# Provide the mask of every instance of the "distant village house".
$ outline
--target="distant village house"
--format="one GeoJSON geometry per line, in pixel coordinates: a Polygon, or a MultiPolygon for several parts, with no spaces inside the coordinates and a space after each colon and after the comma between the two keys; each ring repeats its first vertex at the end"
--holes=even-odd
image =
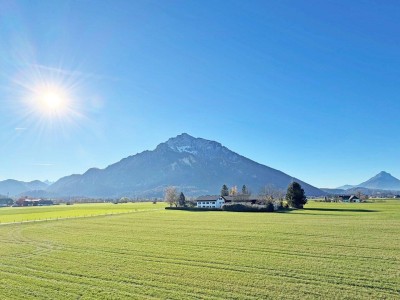
{"type": "Polygon", "coordinates": [[[341,202],[348,203],[360,203],[360,199],[357,196],[353,195],[342,195],[338,197],[341,202]]]}
{"type": "Polygon", "coordinates": [[[52,200],[39,199],[21,198],[16,201],[16,205],[19,206],[49,206],[54,204],[52,200]]]}

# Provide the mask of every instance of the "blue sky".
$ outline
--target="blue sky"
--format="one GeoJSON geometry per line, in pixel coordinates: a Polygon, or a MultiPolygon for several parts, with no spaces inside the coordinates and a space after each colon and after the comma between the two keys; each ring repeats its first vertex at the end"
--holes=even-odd
{"type": "Polygon", "coordinates": [[[81,173],[92,167],[104,167],[125,157],[149,149],[173,136],[186,132],[194,136],[218,141],[232,150],[256,161],[290,174],[318,187],[333,187],[348,183],[359,183],[384,170],[400,178],[399,150],[400,73],[400,5],[398,1],[91,1],[0,1],[0,140],[0,180],[11,178],[22,180],[45,179],[54,180],[73,173],[81,173]],[[27,102],[36,86],[43,83],[58,86],[68,94],[68,108],[56,116],[50,116],[27,102]]]}

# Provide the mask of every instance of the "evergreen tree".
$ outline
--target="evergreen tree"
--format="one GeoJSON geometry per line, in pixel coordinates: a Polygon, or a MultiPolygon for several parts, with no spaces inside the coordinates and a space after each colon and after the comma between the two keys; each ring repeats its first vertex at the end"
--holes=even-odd
{"type": "Polygon", "coordinates": [[[242,188],[242,193],[243,195],[247,195],[248,193],[248,191],[246,185],[243,185],[242,188]]]}
{"type": "Polygon", "coordinates": [[[290,207],[299,208],[303,208],[303,206],[307,203],[307,199],[305,195],[304,190],[302,189],[300,184],[296,182],[292,182],[288,187],[286,195],[286,200],[288,204],[290,207]]]}
{"type": "Polygon", "coordinates": [[[180,207],[182,207],[186,206],[186,200],[184,195],[182,191],[179,196],[179,198],[178,203],[180,207]]]}
{"type": "Polygon", "coordinates": [[[222,187],[221,192],[221,196],[228,196],[229,194],[229,190],[226,184],[225,183],[222,187]]]}

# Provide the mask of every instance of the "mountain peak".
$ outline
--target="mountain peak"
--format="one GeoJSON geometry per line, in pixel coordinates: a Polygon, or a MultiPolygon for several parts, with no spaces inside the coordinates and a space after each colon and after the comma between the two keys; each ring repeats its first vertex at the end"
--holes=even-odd
{"type": "Polygon", "coordinates": [[[372,189],[394,190],[400,190],[400,180],[396,178],[389,173],[384,171],[382,171],[376,175],[368,180],[358,185],[358,187],[364,187],[372,189]]]}
{"type": "Polygon", "coordinates": [[[390,190],[394,191],[396,190],[400,190],[400,180],[395,177],[389,173],[385,171],[382,171],[377,174],[366,181],[361,183],[357,185],[345,185],[337,188],[346,190],[356,188],[365,188],[375,190],[373,189],[380,190],[390,190]]]}
{"type": "Polygon", "coordinates": [[[194,137],[186,133],[183,133],[179,135],[175,138],[189,138],[196,139],[194,137]]]}
{"type": "Polygon", "coordinates": [[[196,138],[186,133],[183,133],[175,137],[171,138],[166,142],[157,146],[162,148],[166,146],[172,151],[177,152],[183,153],[184,152],[192,154],[207,153],[207,155],[211,155],[213,153],[221,151],[224,147],[219,143],[214,141],[208,140],[201,138],[196,138]]]}
{"type": "Polygon", "coordinates": [[[186,133],[181,133],[183,134],[178,135],[175,137],[170,138],[166,143],[169,144],[185,143],[194,141],[196,138],[186,133]]]}
{"type": "Polygon", "coordinates": [[[383,171],[381,171],[381,172],[376,175],[377,176],[381,176],[379,177],[384,176],[389,177],[393,177],[390,173],[383,171]]]}
{"type": "MultiPolygon", "coordinates": [[[[108,197],[135,196],[161,196],[166,186],[172,185],[177,187],[188,195],[197,195],[214,193],[220,189],[223,184],[234,185],[245,184],[258,192],[267,183],[284,190],[293,179],[293,177],[264,165],[259,164],[230,150],[218,142],[191,136],[185,132],[158,145],[155,150],[143,152],[124,159],[101,170],[91,169],[81,175],[70,176],[62,178],[48,188],[47,192],[63,196],[108,197]]],[[[308,195],[324,195],[322,191],[299,180],[308,195]]]]}

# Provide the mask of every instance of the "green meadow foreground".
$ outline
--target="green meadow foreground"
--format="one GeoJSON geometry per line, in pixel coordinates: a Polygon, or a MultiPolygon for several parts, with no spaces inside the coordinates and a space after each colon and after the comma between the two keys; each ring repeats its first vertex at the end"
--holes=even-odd
{"type": "Polygon", "coordinates": [[[400,201],[389,200],[381,203],[344,204],[310,202],[305,210],[277,213],[191,212],[163,210],[164,204],[97,204],[34,208],[0,209],[0,219],[2,223],[12,220],[18,212],[26,211],[25,217],[29,219],[45,219],[41,212],[58,217],[60,208],[66,217],[73,217],[79,210],[79,216],[105,214],[111,209],[125,210],[131,213],[0,225],[0,299],[153,299],[359,299],[400,299],[400,201]]]}

